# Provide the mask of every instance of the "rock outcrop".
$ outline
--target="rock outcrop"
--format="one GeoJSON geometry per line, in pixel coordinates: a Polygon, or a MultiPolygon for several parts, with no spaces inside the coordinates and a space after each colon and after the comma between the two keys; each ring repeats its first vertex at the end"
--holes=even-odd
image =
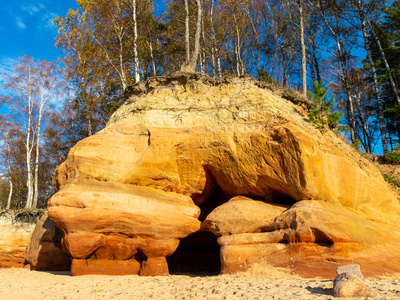
{"type": "Polygon", "coordinates": [[[119,265],[117,273],[140,273],[144,275],[168,274],[166,258],[176,250],[180,240],[199,231],[209,231],[218,236],[221,249],[222,273],[231,273],[250,270],[254,264],[262,262],[289,269],[304,276],[332,276],[338,263],[353,261],[366,265],[365,273],[370,274],[382,272],[395,271],[400,268],[400,253],[397,249],[400,242],[399,224],[400,205],[377,169],[332,132],[319,129],[308,123],[304,110],[309,104],[305,98],[296,102],[286,94],[249,78],[213,79],[197,74],[178,74],[165,77],[156,77],[132,87],[129,100],[113,115],[105,129],[77,143],[55,173],[54,184],[58,191],[49,202],[49,216],[65,235],[62,241],[63,248],[73,259],[72,274],[107,273],[112,260],[119,265]],[[385,265],[385,251],[390,251],[391,259],[399,262],[391,266],[385,265]],[[237,196],[246,196],[235,201],[226,201],[237,196]]]}
{"type": "Polygon", "coordinates": [[[19,213],[9,210],[11,211],[2,211],[0,214],[0,268],[16,267],[23,268],[25,263],[26,249],[29,244],[32,232],[35,226],[37,219],[34,215],[32,219],[29,213],[24,214],[23,212],[19,213]]]}
{"type": "Polygon", "coordinates": [[[71,266],[71,261],[70,256],[65,253],[61,248],[61,240],[63,236],[62,233],[49,218],[47,213],[44,213],[43,215],[37,223],[31,237],[30,242],[26,251],[26,260],[29,264],[31,270],[61,271],[69,271],[71,266]]]}

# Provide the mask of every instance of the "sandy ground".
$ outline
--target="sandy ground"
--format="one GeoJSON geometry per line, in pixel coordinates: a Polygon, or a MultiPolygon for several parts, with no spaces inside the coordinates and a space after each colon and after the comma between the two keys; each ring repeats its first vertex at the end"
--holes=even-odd
{"type": "MultiPolygon", "coordinates": [[[[214,276],[200,276],[174,275],[163,277],[117,276],[92,275],[72,277],[66,272],[42,272],[13,268],[9,269],[0,269],[0,299],[85,299],[212,299],[288,299],[292,300],[303,299],[335,299],[332,295],[332,280],[317,279],[281,278],[270,279],[266,278],[251,278],[243,276],[230,276],[226,275],[214,276]]],[[[364,283],[380,295],[373,299],[400,299],[400,278],[387,278],[385,279],[366,279],[364,283]]]]}

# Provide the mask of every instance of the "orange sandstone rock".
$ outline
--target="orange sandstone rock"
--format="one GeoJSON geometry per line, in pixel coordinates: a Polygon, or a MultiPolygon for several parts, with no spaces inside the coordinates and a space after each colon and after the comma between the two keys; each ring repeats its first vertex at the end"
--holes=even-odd
{"type": "Polygon", "coordinates": [[[15,267],[20,268],[24,267],[25,263],[26,249],[29,244],[32,232],[34,228],[35,224],[33,223],[22,222],[15,220],[13,211],[9,213],[3,213],[0,219],[0,268],[4,268],[15,267]]]}
{"type": "Polygon", "coordinates": [[[71,259],[61,248],[62,233],[49,218],[46,212],[40,219],[36,225],[31,237],[30,242],[27,249],[26,258],[30,265],[31,270],[69,271],[71,264],[71,259]]]}
{"type": "MultiPolygon", "coordinates": [[[[167,273],[165,263],[153,263],[150,258],[162,261],[177,249],[180,240],[200,229],[199,207],[216,200],[214,208],[224,199],[241,196],[263,201],[245,200],[228,202],[217,208],[205,219],[202,230],[210,230],[220,236],[222,271],[228,273],[247,270],[256,263],[265,260],[272,265],[286,267],[304,276],[326,275],[336,268],[338,262],[359,260],[370,266],[380,265],[384,259],[375,246],[385,244],[388,250],[399,246],[399,225],[400,205],[377,169],[332,132],[319,130],[309,123],[301,108],[251,79],[214,80],[197,74],[179,75],[155,78],[131,88],[132,96],[112,117],[105,129],[77,143],[55,173],[54,184],[58,191],[49,202],[49,216],[64,233],[63,248],[75,259],[98,259],[122,261],[134,259],[146,266],[141,272],[147,275],[167,273]],[[283,213],[274,204],[290,206],[299,202],[283,213]],[[365,254],[372,249],[374,253],[369,260],[365,254]],[[327,266],[318,269],[318,263],[327,266]]],[[[398,259],[397,253],[391,259],[398,259]]],[[[373,266],[370,273],[376,272],[373,266]]]]}

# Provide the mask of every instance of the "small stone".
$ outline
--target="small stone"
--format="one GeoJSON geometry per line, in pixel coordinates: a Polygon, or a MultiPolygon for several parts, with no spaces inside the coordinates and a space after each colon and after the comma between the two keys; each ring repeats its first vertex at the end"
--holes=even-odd
{"type": "Polygon", "coordinates": [[[360,265],[356,264],[351,264],[353,265],[349,265],[339,266],[336,270],[337,274],[339,275],[343,273],[346,273],[354,277],[357,277],[361,279],[361,281],[365,279],[364,278],[361,272],[360,265]]]}
{"type": "Polygon", "coordinates": [[[350,273],[341,273],[335,278],[333,286],[333,295],[336,297],[375,297],[376,293],[366,287],[360,278],[350,273]]]}

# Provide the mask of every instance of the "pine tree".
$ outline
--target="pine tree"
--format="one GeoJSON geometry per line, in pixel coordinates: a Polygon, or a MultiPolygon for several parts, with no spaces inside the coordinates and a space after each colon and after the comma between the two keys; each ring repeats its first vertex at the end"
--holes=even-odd
{"type": "Polygon", "coordinates": [[[326,124],[331,129],[335,128],[339,125],[339,121],[343,115],[343,112],[337,112],[333,111],[335,98],[333,94],[328,100],[327,96],[329,88],[323,88],[323,82],[319,82],[315,81],[313,88],[313,93],[308,92],[309,97],[313,100],[312,108],[308,116],[309,118],[309,122],[313,123],[323,128],[326,124]]]}

